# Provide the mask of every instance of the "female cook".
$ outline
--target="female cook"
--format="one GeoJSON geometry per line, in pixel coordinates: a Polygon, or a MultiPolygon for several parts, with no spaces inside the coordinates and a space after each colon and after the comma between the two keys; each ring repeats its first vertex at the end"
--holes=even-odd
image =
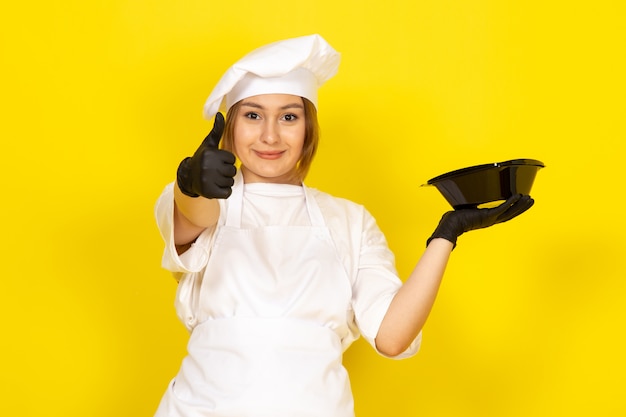
{"type": "Polygon", "coordinates": [[[167,186],[156,205],[157,222],[166,245],[162,264],[179,279],[175,303],[178,315],[191,333],[186,356],[176,377],[172,380],[159,405],[156,417],[264,417],[353,417],[353,401],[348,376],[342,364],[342,352],[361,335],[382,355],[400,359],[417,353],[422,328],[431,309],[449,257],[458,236],[464,232],[511,219],[529,208],[534,201],[528,196],[514,196],[498,208],[452,211],[444,215],[410,277],[402,284],[395,271],[394,258],[372,216],[360,205],[306,187],[303,183],[318,145],[317,88],[336,73],[340,55],[318,34],[273,43],[247,54],[224,74],[205,104],[204,117],[214,120],[214,127],[192,157],[185,158],[178,167],[176,182],[167,186]],[[226,122],[220,111],[227,110],[226,122]]]}

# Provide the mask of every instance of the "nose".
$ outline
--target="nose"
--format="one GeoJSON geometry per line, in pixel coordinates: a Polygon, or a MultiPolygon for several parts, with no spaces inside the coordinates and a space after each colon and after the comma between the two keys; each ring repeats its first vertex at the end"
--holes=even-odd
{"type": "Polygon", "coordinates": [[[280,141],[280,137],[278,125],[276,122],[269,121],[263,125],[264,127],[261,138],[261,141],[268,144],[272,144],[276,143],[280,141]]]}

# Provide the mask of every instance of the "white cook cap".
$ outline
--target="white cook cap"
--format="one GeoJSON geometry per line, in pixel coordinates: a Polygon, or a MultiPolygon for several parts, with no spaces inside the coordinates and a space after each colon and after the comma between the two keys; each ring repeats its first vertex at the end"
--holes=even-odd
{"type": "Polygon", "coordinates": [[[275,42],[256,49],[243,57],[227,70],[215,87],[205,103],[203,111],[204,116],[208,121],[219,111],[227,111],[232,105],[245,98],[261,94],[290,94],[299,96],[309,99],[317,108],[317,89],[337,72],[340,59],[340,54],[333,49],[320,35],[314,34],[275,42]]]}

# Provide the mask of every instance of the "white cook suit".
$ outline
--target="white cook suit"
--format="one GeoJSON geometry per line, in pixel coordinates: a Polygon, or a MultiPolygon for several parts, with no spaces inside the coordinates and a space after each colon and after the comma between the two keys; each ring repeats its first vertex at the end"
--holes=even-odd
{"type": "MultiPolygon", "coordinates": [[[[161,401],[155,417],[354,417],[352,396],[348,376],[341,362],[342,352],[361,335],[375,348],[376,334],[391,301],[401,284],[395,270],[394,258],[373,218],[362,206],[307,187],[282,184],[244,183],[238,172],[231,197],[220,201],[220,217],[216,226],[203,232],[189,250],[178,256],[173,239],[173,183],[167,186],[156,205],[157,222],[166,245],[163,257],[163,267],[171,271],[180,279],[175,302],[177,314],[191,333],[186,356],[177,375],[171,382],[161,401]]],[[[396,358],[408,357],[418,352],[421,333],[408,349],[396,358]]]]}

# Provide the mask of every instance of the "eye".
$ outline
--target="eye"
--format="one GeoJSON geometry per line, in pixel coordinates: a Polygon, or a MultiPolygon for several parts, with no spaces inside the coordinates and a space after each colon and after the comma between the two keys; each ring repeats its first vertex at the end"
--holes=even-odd
{"type": "Polygon", "coordinates": [[[245,113],[244,117],[254,120],[258,120],[260,117],[258,113],[254,112],[249,112],[245,113]]]}
{"type": "Polygon", "coordinates": [[[283,116],[283,119],[286,121],[294,121],[298,119],[298,116],[294,114],[287,114],[283,116]]]}

